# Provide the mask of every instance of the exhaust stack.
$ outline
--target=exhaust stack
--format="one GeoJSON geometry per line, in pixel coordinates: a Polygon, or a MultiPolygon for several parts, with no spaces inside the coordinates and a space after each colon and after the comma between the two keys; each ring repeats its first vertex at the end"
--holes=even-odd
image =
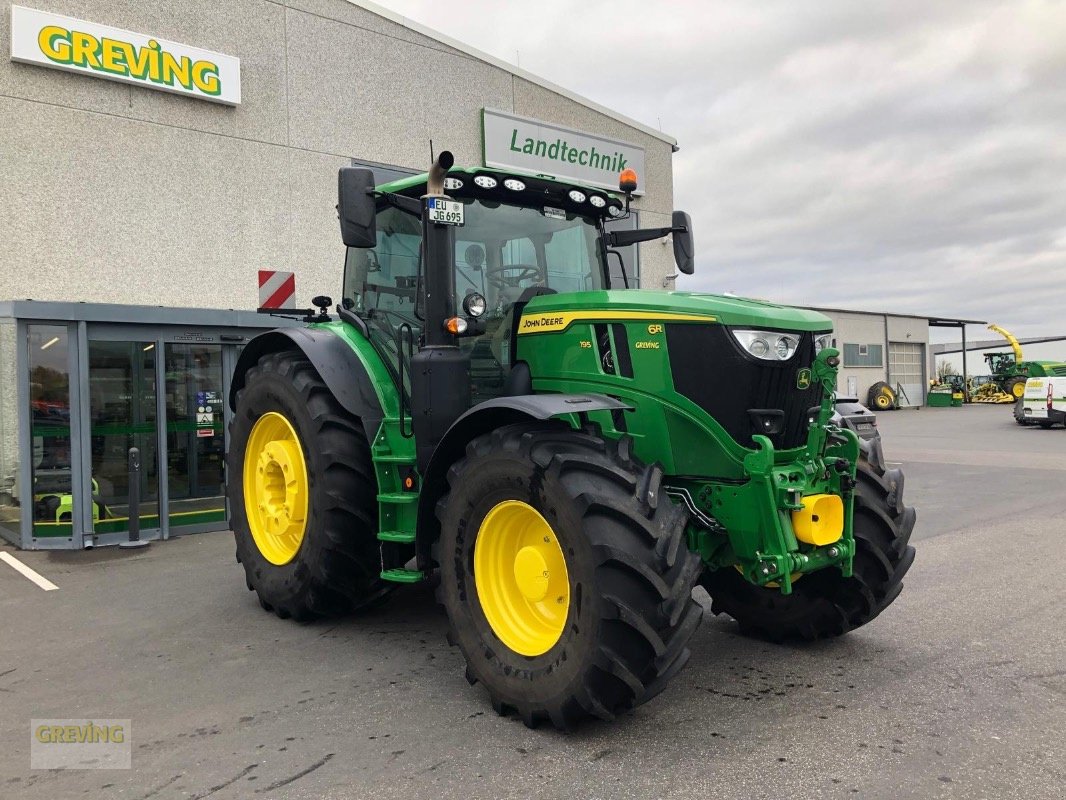
{"type": "Polygon", "coordinates": [[[445,150],[440,153],[430,168],[427,179],[427,196],[444,196],[444,182],[449,169],[454,165],[454,157],[450,151],[445,150]]]}

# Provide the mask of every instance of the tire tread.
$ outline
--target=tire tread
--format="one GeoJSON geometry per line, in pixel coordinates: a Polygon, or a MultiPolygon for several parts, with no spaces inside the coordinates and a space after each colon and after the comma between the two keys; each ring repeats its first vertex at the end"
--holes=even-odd
{"type": "MultiPolygon", "coordinates": [[[[244,565],[249,588],[257,592],[262,606],[278,616],[302,621],[347,613],[380,597],[384,588],[379,577],[380,556],[374,533],[377,527],[376,480],[368,441],[358,418],[348,413],[331,393],[310,361],[298,351],[284,350],[264,355],[247,373],[245,384],[237,396],[237,413],[231,425],[231,433],[244,409],[242,403],[266,381],[283,380],[298,394],[311,419],[312,433],[309,441],[304,442],[312,488],[317,480],[325,483],[315,496],[325,500],[317,559],[307,561],[305,578],[290,585],[282,597],[276,588],[268,587],[255,560],[241,549],[255,548],[242,513],[234,512],[234,532],[238,549],[238,560],[244,565]]],[[[244,448],[242,441],[228,453],[228,474],[238,476],[243,472],[244,448]]]]}
{"type": "MultiPolygon", "coordinates": [[[[476,438],[467,445],[465,457],[449,468],[447,476],[451,490],[437,505],[437,515],[445,525],[450,515],[449,499],[483,457],[501,452],[523,457],[534,465],[534,475],[550,476],[567,489],[571,500],[582,510],[584,528],[595,563],[596,583],[612,587],[597,596],[580,602],[596,602],[602,631],[585,673],[572,693],[530,706],[519,698],[501,696],[486,683],[493,707],[500,714],[515,713],[529,726],[544,721],[566,731],[588,716],[608,720],[656,695],[689,658],[686,645],[702,618],[703,609],[691,596],[702,566],[698,556],[683,546],[688,513],[671,502],[649,503],[649,494],[657,498],[662,469],[637,463],[625,438],[617,443],[557,422],[537,422],[508,425],[476,438]]],[[[450,642],[461,641],[449,612],[450,642]]],[[[438,589],[438,599],[448,608],[443,586],[438,589]]],[[[474,674],[467,653],[469,678],[474,674]]]]}
{"type": "Polygon", "coordinates": [[[725,614],[736,620],[742,632],[773,641],[796,639],[811,640],[842,635],[872,621],[900,595],[905,575],[914,561],[915,548],[908,544],[916,519],[915,510],[903,503],[904,476],[899,469],[886,469],[880,439],[862,443],[855,492],[854,530],[856,547],[852,577],[846,579],[836,570],[828,569],[805,576],[794,584],[792,595],[786,595],[748,583],[735,569],[707,570],[700,580],[712,598],[712,614],[725,614]]]}

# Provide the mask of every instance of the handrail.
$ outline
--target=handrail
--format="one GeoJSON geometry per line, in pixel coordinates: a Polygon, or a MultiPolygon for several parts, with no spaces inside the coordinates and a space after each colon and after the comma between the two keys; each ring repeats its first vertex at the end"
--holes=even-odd
{"type": "Polygon", "coordinates": [[[413,435],[413,430],[409,430],[405,427],[406,413],[405,415],[406,396],[403,379],[404,371],[404,350],[403,346],[406,332],[409,360],[413,357],[413,330],[409,323],[404,322],[399,325],[396,332],[397,364],[397,377],[399,401],[399,429],[402,437],[410,439],[413,435]]]}

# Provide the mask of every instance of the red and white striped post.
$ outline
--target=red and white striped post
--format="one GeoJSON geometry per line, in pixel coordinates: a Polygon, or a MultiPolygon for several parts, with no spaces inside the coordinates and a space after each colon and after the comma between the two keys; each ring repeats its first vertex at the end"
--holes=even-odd
{"type": "Polygon", "coordinates": [[[259,298],[259,309],[295,309],[295,282],[294,273],[290,271],[264,270],[258,270],[259,298]]]}

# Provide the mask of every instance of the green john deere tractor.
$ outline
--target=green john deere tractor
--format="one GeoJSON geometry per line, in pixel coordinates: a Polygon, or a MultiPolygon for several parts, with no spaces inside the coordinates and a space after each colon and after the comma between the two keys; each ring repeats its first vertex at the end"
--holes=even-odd
{"type": "Polygon", "coordinates": [[[395,585],[434,579],[471,683],[482,682],[496,711],[569,729],[588,715],[608,719],[658,694],[689,659],[688,643],[704,612],[691,593],[698,582],[711,594],[713,612],[729,614],[747,632],[775,640],[837,636],[872,620],[898,596],[915,551],[908,544],[916,513],[903,502],[903,474],[886,467],[878,444],[830,424],[838,363],[827,318],[817,313],[731,297],[660,291],[612,290],[608,259],[614,248],[672,235],[678,269],[693,272],[693,242],[689,217],[676,211],[669,227],[608,232],[604,224],[627,215],[636,175],[623,172],[618,195],[549,178],[484,168],[452,169],[452,155],[442,152],[427,174],[375,187],[371,170],[341,169],[338,212],[347,251],[342,299],[331,317],[329,297],[315,298],[321,312],[309,326],[278,329],[255,338],[243,351],[233,379],[229,490],[238,559],[263,608],[297,620],[342,613],[376,602],[395,585]]]}

